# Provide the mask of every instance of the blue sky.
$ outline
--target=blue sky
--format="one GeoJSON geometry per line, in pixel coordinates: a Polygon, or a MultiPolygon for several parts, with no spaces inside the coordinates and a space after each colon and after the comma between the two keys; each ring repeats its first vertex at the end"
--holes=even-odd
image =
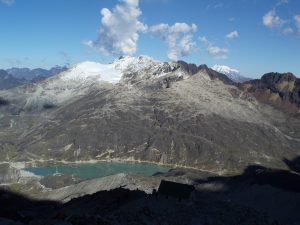
{"type": "Polygon", "coordinates": [[[0,0],[0,68],[21,67],[41,67],[48,68],[56,65],[73,64],[87,60],[110,62],[116,57],[123,54],[140,55],[149,55],[156,59],[164,61],[180,59],[189,62],[211,66],[218,64],[223,64],[240,70],[242,74],[254,78],[271,71],[285,72],[290,71],[300,77],[300,1],[295,0],[184,0],[66,0],[0,0]],[[115,9],[118,4],[119,10],[115,9]]]}

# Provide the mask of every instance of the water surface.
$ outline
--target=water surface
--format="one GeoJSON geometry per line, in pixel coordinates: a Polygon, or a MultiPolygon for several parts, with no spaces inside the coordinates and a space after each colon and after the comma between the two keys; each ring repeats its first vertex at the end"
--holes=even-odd
{"type": "Polygon", "coordinates": [[[26,170],[40,176],[44,176],[51,175],[57,173],[61,173],[73,175],[85,179],[90,179],[102,177],[119,173],[126,172],[141,173],[147,176],[150,176],[156,173],[163,172],[161,173],[167,172],[170,168],[153,164],[137,163],[130,163],[108,162],[97,162],[99,163],[68,164],[53,166],[33,167],[24,169],[26,170]]]}

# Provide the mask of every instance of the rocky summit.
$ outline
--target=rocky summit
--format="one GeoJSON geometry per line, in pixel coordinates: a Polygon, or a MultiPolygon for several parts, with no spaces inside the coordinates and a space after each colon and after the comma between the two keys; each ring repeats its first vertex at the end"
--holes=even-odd
{"type": "Polygon", "coordinates": [[[298,155],[300,147],[299,80],[292,74],[271,73],[263,75],[261,79],[248,81],[240,84],[235,83],[225,75],[203,65],[198,66],[181,61],[168,63],[157,61],[147,56],[133,57],[121,57],[110,64],[104,64],[93,62],[86,62],[76,65],[57,75],[34,84],[28,84],[0,92],[1,102],[6,103],[0,105],[0,157],[6,161],[23,161],[52,159],[69,161],[84,160],[106,160],[145,161],[176,166],[189,167],[222,173],[233,173],[241,171],[249,165],[259,164],[274,168],[287,168],[282,158],[293,159],[298,155]]]}
{"type": "Polygon", "coordinates": [[[299,114],[300,100],[300,79],[295,76],[294,74],[290,73],[282,73],[284,74],[276,73],[268,73],[264,75],[260,80],[254,80],[246,82],[240,86],[249,92],[253,93],[257,100],[264,103],[272,105],[282,110],[290,113],[299,114]]]}

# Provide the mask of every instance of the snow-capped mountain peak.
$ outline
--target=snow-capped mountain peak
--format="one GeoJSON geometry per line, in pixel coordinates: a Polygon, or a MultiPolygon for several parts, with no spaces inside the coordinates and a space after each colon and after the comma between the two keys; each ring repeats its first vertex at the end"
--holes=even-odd
{"type": "MultiPolygon", "coordinates": [[[[42,109],[44,104],[60,105],[64,102],[74,100],[99,87],[110,87],[105,83],[115,84],[128,82],[133,83],[145,80],[152,80],[173,72],[173,63],[164,63],[147,56],[141,56],[137,57],[125,56],[118,59],[108,64],[90,61],[85,61],[77,64],[65,71],[55,76],[53,76],[35,85],[28,95],[28,96],[25,108],[37,108],[42,109]]],[[[182,76],[180,69],[175,75],[182,76]]]]}
{"type": "Polygon", "coordinates": [[[153,64],[158,63],[160,62],[158,61],[157,61],[152,58],[151,57],[142,55],[143,56],[135,57],[127,56],[123,56],[113,62],[113,63],[117,69],[122,70],[120,71],[125,72],[126,70],[130,70],[132,72],[137,72],[144,69],[153,64]]]}
{"type": "Polygon", "coordinates": [[[116,69],[115,65],[113,64],[102,64],[97,62],[85,61],[74,66],[70,69],[62,74],[61,75],[61,79],[66,80],[64,81],[73,80],[78,80],[82,81],[90,79],[112,83],[117,83],[121,78],[122,74],[120,70],[116,69]]]}
{"type": "Polygon", "coordinates": [[[220,73],[224,74],[230,79],[235,82],[243,82],[251,79],[245,77],[244,76],[240,74],[239,70],[228,67],[230,66],[222,65],[215,65],[211,68],[214,70],[220,73]]]}
{"type": "Polygon", "coordinates": [[[215,65],[211,68],[219,72],[222,72],[226,74],[234,73],[236,74],[240,74],[239,70],[230,68],[229,66],[223,65],[215,65]]]}
{"type": "Polygon", "coordinates": [[[144,70],[150,68],[154,67],[162,62],[157,61],[150,57],[146,56],[133,57],[129,56],[123,56],[109,64],[104,64],[96,62],[88,61],[82,62],[74,66],[67,71],[61,74],[61,79],[66,81],[71,80],[83,81],[92,80],[96,80],[100,82],[118,83],[121,79],[124,73],[136,73],[144,70]]]}

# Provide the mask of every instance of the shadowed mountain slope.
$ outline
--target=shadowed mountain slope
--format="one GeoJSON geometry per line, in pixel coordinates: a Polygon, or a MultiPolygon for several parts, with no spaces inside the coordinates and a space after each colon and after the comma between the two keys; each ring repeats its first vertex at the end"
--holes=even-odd
{"type": "Polygon", "coordinates": [[[4,190],[0,190],[0,222],[8,224],[88,224],[188,224],[210,224],[229,225],[233,224],[292,225],[299,221],[299,213],[300,191],[299,186],[295,186],[300,178],[298,174],[282,170],[275,170],[260,166],[249,166],[242,175],[228,176],[219,176],[199,171],[178,169],[172,170],[166,174],[162,174],[151,177],[142,177],[138,175],[121,174],[83,182],[59,189],[48,190],[48,194],[44,192],[37,198],[32,199],[4,190]],[[161,185],[167,183],[169,187],[174,186],[172,192],[165,190],[146,194],[143,189],[158,189],[158,185],[153,185],[153,181],[158,184],[161,179],[173,182],[161,181],[161,185]],[[182,189],[187,190],[192,191],[189,197],[182,198],[182,189]],[[115,177],[124,177],[122,182],[115,177]],[[120,187],[112,187],[113,182],[120,187]],[[50,195],[53,200],[48,201],[50,195]]]}

